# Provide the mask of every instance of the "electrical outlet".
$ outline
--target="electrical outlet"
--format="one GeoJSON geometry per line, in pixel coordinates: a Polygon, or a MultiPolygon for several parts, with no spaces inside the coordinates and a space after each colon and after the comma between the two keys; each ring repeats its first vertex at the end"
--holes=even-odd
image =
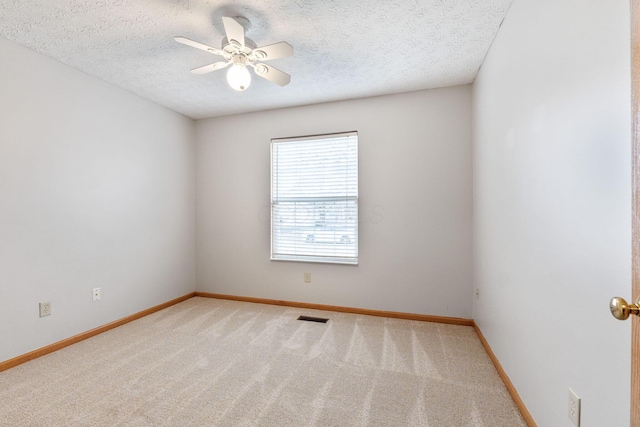
{"type": "Polygon", "coordinates": [[[305,272],[304,275],[304,282],[307,283],[311,283],[311,273],[309,272],[305,272]]]}
{"type": "Polygon", "coordinates": [[[569,388],[569,400],[568,405],[569,403],[568,414],[570,419],[572,420],[576,427],[579,427],[580,423],[580,409],[581,399],[576,395],[574,391],[569,388]]]}
{"type": "Polygon", "coordinates": [[[479,288],[476,288],[475,291],[475,296],[478,301],[479,299],[479,288]]]}
{"type": "Polygon", "coordinates": [[[94,302],[100,300],[101,298],[101,288],[94,288],[92,292],[93,292],[93,300],[94,302]]]}
{"type": "Polygon", "coordinates": [[[51,303],[49,302],[45,302],[43,303],[39,303],[39,317],[43,317],[51,315],[51,303]]]}

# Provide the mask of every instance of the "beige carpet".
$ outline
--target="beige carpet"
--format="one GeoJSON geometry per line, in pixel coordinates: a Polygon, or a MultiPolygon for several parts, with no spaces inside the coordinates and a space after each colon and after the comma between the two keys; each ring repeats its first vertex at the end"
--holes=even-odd
{"type": "Polygon", "coordinates": [[[0,374],[0,426],[372,426],[525,426],[523,420],[471,327],[458,326],[200,298],[192,299],[0,374]],[[297,321],[300,314],[331,318],[327,324],[297,321]]]}

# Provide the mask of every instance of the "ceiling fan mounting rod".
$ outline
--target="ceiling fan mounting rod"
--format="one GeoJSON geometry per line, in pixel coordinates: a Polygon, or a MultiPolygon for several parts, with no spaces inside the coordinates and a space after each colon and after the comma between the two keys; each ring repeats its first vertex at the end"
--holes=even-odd
{"type": "Polygon", "coordinates": [[[250,20],[247,18],[243,16],[234,16],[233,19],[240,24],[243,28],[245,33],[249,32],[249,29],[250,31],[252,25],[250,20]]]}

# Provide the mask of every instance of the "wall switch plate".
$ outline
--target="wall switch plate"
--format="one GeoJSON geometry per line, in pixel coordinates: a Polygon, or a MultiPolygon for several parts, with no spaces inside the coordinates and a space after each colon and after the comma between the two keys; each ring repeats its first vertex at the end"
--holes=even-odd
{"type": "Polygon", "coordinates": [[[569,400],[568,405],[569,403],[568,414],[570,419],[572,420],[576,427],[579,427],[580,423],[580,409],[581,399],[576,395],[574,391],[569,388],[569,400]]]}
{"type": "Polygon", "coordinates": [[[93,301],[97,301],[101,299],[101,288],[94,288],[92,292],[93,292],[93,301]]]}
{"type": "Polygon", "coordinates": [[[43,303],[39,303],[39,317],[43,317],[51,315],[51,303],[49,302],[45,302],[43,303]]]}
{"type": "Polygon", "coordinates": [[[310,283],[311,281],[311,273],[309,272],[305,272],[304,275],[304,282],[306,283],[310,283]]]}

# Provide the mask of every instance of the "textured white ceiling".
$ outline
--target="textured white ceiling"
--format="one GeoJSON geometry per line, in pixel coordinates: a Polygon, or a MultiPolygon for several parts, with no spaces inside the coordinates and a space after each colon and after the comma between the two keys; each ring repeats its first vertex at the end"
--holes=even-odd
{"type": "Polygon", "coordinates": [[[512,0],[177,0],[0,0],[0,36],[16,42],[192,118],[201,118],[290,106],[310,104],[470,83],[474,78],[512,0]],[[220,60],[217,56],[175,42],[172,37],[180,35],[218,48],[224,35],[221,16],[244,16],[252,22],[247,35],[259,46],[287,40],[294,48],[294,57],[272,60],[268,63],[292,75],[289,86],[280,87],[253,75],[252,86],[244,92],[236,92],[227,85],[225,70],[195,76],[189,69],[220,60]]]}

